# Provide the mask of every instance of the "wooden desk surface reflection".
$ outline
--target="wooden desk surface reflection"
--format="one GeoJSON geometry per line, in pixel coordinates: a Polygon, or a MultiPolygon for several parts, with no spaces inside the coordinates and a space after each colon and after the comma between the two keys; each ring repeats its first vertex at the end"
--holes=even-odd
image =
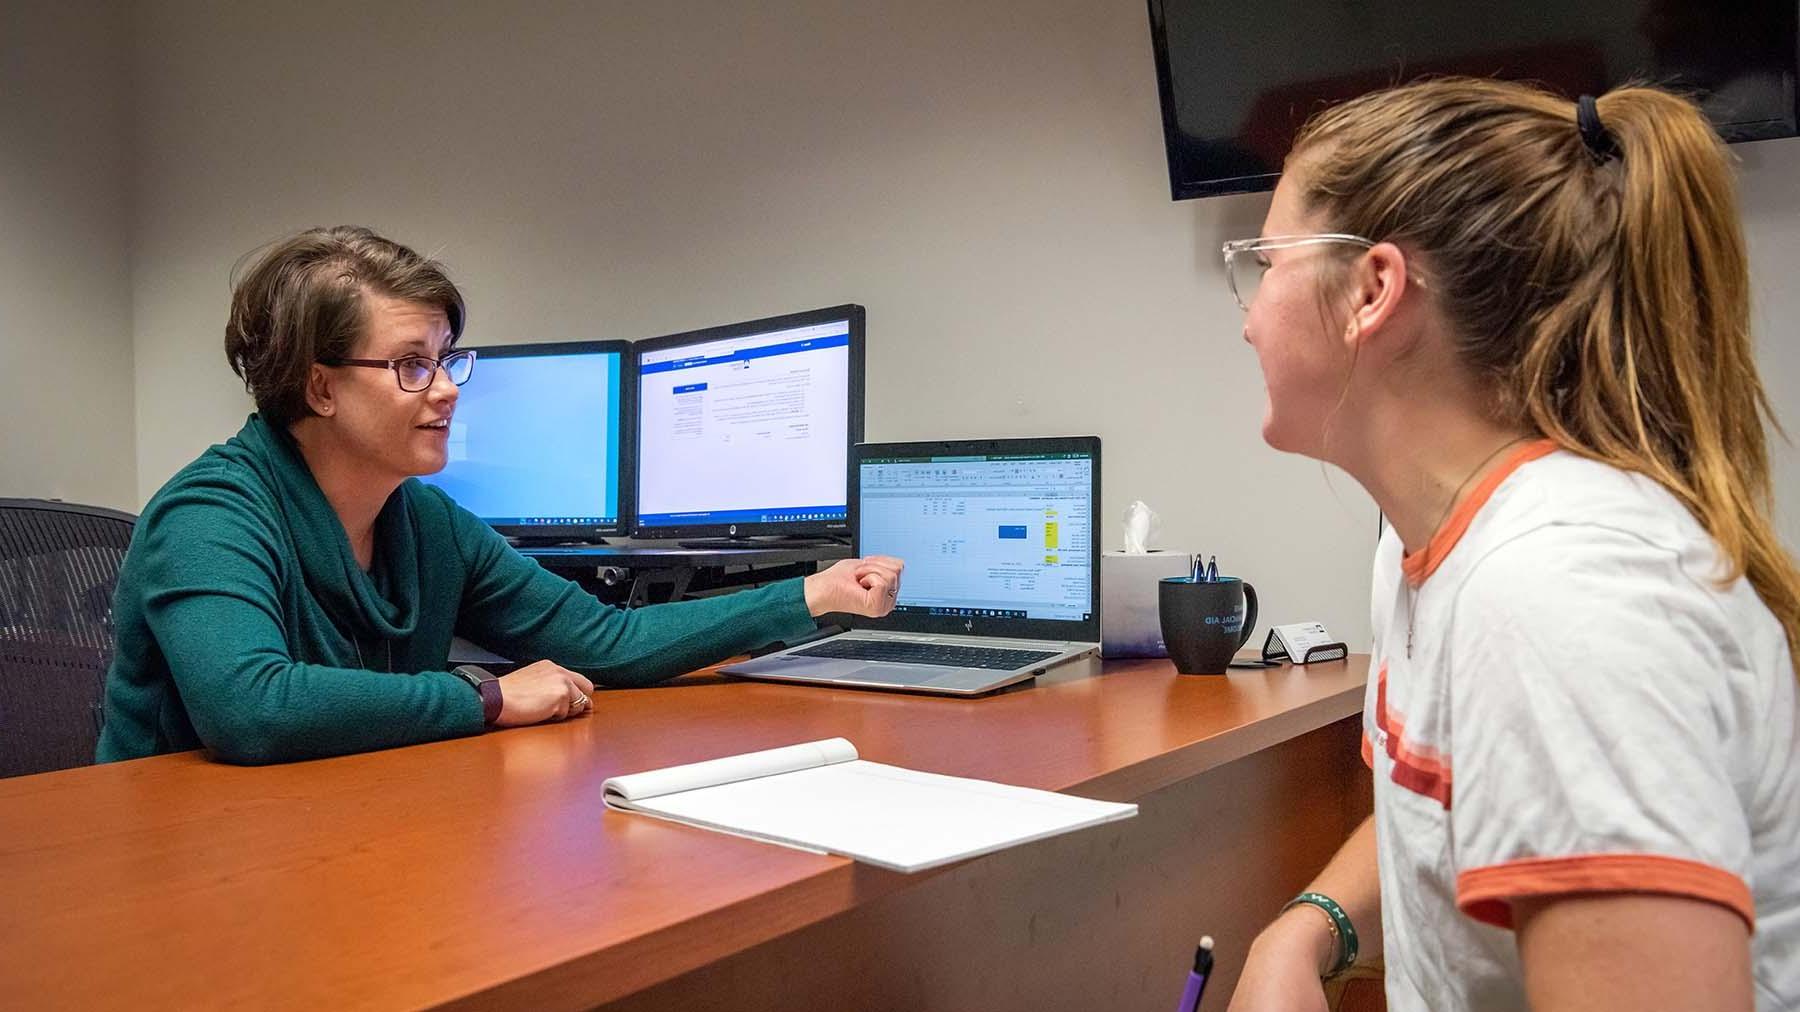
{"type": "Polygon", "coordinates": [[[616,1000],[935,877],[910,876],[603,809],[600,785],[608,776],[833,736],[848,737],[866,759],[1112,800],[1132,800],[1344,720],[1359,709],[1368,665],[1360,655],[1347,662],[1209,677],[1178,677],[1164,661],[1090,664],[990,698],[963,700],[742,682],[703,672],[654,689],[602,692],[591,715],[565,723],[338,759],[261,768],[226,767],[193,753],[0,781],[0,1005],[20,1008],[249,1006],[267,1008],[470,1006],[587,1007],[616,1000]]]}

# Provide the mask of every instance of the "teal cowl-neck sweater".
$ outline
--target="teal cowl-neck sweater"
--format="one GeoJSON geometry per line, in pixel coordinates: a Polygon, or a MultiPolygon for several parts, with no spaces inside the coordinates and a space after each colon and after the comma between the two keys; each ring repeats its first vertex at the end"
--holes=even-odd
{"type": "Polygon", "coordinates": [[[376,522],[372,571],[359,568],[345,533],[291,437],[252,415],[239,433],[180,471],[145,507],[121,571],[114,612],[117,652],[106,679],[105,723],[96,759],[107,762],[205,746],[226,762],[274,763],[431,741],[483,731],[481,699],[467,683],[445,670],[453,633],[520,661],[548,658],[609,686],[641,686],[692,670],[752,647],[802,634],[814,628],[799,580],[692,602],[626,610],[610,607],[516,552],[499,535],[436,488],[409,479],[388,499],[376,522]]]}

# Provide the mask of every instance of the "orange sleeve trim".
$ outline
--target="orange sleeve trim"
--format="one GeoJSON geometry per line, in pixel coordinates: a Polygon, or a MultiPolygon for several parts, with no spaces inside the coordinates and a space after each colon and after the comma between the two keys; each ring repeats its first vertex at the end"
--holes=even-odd
{"type": "Polygon", "coordinates": [[[1444,560],[1470,526],[1474,518],[1499,486],[1515,471],[1525,464],[1554,452],[1558,446],[1548,438],[1528,443],[1516,450],[1484,478],[1456,508],[1421,551],[1405,556],[1402,561],[1403,576],[1414,586],[1422,584],[1444,560]]]}
{"type": "Polygon", "coordinates": [[[1509,930],[1513,928],[1511,903],[1516,899],[1586,893],[1652,893],[1684,896],[1718,903],[1740,915],[1752,932],[1756,929],[1754,903],[1748,884],[1736,874],[1702,862],[1658,855],[1608,854],[1518,860],[1464,871],[1457,878],[1457,906],[1462,912],[1480,922],[1509,930]]]}
{"type": "Polygon", "coordinates": [[[1362,760],[1367,767],[1372,770],[1374,769],[1374,756],[1372,743],[1368,735],[1365,731],[1361,738],[1361,745],[1360,750],[1362,760]]]}

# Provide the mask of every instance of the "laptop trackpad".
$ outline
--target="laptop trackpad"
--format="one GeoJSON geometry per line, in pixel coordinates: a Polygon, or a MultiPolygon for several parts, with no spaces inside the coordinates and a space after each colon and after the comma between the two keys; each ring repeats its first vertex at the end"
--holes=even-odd
{"type": "Polygon", "coordinates": [[[837,676],[847,680],[869,684],[902,685],[927,685],[939,680],[964,675],[964,671],[933,665],[910,665],[895,663],[870,664],[837,676]]]}
{"type": "Polygon", "coordinates": [[[786,653],[776,653],[753,659],[727,664],[720,668],[721,672],[729,674],[760,675],[800,675],[837,678],[846,676],[864,666],[866,662],[832,659],[799,657],[786,653]]]}

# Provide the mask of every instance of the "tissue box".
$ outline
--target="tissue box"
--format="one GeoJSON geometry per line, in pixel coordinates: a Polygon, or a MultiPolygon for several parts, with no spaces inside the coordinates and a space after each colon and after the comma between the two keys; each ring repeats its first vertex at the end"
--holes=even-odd
{"type": "Polygon", "coordinates": [[[1158,582],[1165,577],[1190,575],[1192,553],[1158,550],[1141,554],[1105,552],[1102,557],[1102,634],[1101,657],[1106,658],[1158,658],[1167,656],[1160,626],[1158,582]]]}

